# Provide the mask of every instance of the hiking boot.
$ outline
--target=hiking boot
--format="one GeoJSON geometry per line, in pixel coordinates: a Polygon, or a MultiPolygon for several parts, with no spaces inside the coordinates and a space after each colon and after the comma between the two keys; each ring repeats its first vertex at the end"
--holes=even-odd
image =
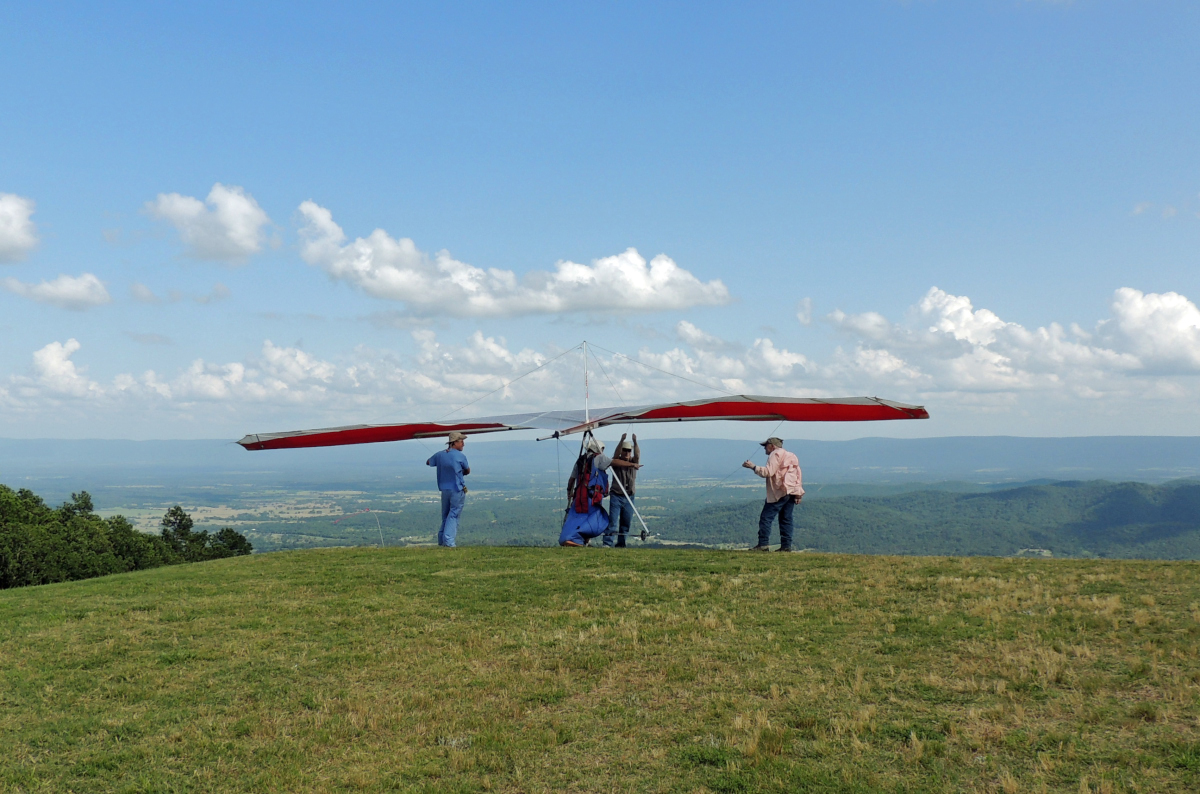
{"type": "Polygon", "coordinates": [[[615,548],[626,548],[626,536],[620,536],[617,540],[615,544],[615,548]]]}
{"type": "Polygon", "coordinates": [[[793,550],[791,546],[782,546],[775,551],[779,552],[792,552],[793,550]]]}
{"type": "Polygon", "coordinates": [[[760,552],[769,552],[771,548],[767,545],[760,545],[755,546],[748,549],[749,551],[760,552]]]}

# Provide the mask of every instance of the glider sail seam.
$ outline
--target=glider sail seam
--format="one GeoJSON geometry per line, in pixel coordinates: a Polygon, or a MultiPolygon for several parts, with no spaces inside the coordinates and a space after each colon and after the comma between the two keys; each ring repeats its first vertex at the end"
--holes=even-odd
{"type": "Polygon", "coordinates": [[[456,422],[433,422],[351,426],[247,435],[237,443],[249,450],[303,448],[386,442],[443,436],[457,430],[469,435],[514,430],[550,430],[562,436],[616,424],[692,421],[817,421],[826,422],[875,421],[929,418],[924,407],[867,397],[819,399],[735,395],[696,401],[582,411],[555,411],[469,419],[456,422]]]}

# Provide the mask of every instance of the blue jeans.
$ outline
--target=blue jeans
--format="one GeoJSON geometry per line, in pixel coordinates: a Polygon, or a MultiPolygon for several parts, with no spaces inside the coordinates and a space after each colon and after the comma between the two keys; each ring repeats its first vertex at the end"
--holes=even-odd
{"type": "Polygon", "coordinates": [[[441,513],[442,519],[438,535],[438,546],[455,547],[458,522],[465,503],[465,491],[441,490],[441,513]]]}
{"type": "Polygon", "coordinates": [[[772,527],[777,515],[779,520],[781,547],[790,548],[792,544],[793,534],[793,522],[792,518],[795,505],[790,495],[775,502],[766,502],[760,514],[759,524],[758,545],[763,546],[769,545],[772,527]]]}
{"type": "Polygon", "coordinates": [[[620,538],[619,545],[624,546],[626,537],[628,535],[633,517],[633,497],[627,498],[621,494],[611,493],[609,505],[610,523],[603,537],[603,545],[610,547],[614,546],[614,537],[619,533],[620,538]]]}

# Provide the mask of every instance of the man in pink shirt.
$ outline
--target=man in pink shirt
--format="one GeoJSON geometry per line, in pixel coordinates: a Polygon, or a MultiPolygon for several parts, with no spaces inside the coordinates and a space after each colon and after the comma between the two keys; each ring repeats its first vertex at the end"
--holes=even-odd
{"type": "Polygon", "coordinates": [[[779,519],[781,545],[778,551],[792,551],[793,526],[792,515],[795,505],[800,502],[804,493],[801,483],[801,471],[796,455],[784,449],[782,439],[772,437],[761,443],[768,457],[767,466],[757,466],[749,460],[743,462],[743,467],[751,469],[766,480],[766,501],[760,515],[758,542],[750,551],[770,551],[769,543],[772,526],[777,515],[779,519]]]}

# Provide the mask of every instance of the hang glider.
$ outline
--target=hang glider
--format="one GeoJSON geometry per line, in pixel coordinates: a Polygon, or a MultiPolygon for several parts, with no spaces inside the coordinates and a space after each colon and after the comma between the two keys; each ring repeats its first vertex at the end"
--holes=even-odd
{"type": "Polygon", "coordinates": [[[926,419],[928,414],[924,407],[865,397],[821,399],[736,395],[696,401],[629,407],[519,414],[460,420],[378,425],[361,425],[247,435],[236,443],[248,450],[288,449],[386,442],[446,436],[453,430],[469,435],[518,430],[542,430],[551,432],[554,438],[612,425],[693,421],[758,421],[833,422],[926,419]]]}

